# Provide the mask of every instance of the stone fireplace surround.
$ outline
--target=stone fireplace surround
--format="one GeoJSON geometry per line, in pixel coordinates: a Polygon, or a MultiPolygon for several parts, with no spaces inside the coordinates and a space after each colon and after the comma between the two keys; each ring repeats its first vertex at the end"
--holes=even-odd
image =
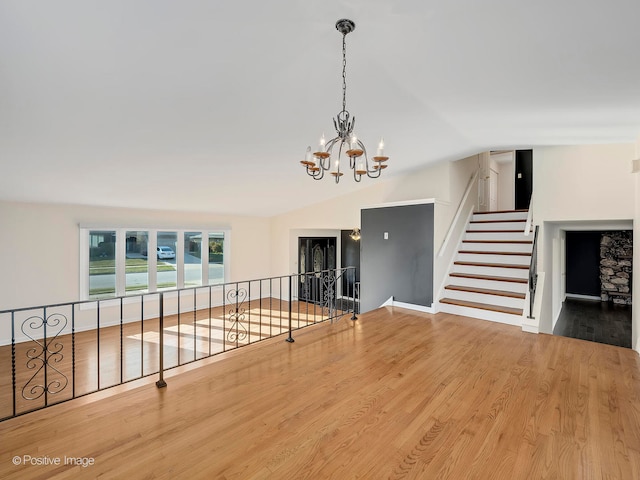
{"type": "Polygon", "coordinates": [[[632,305],[632,298],[631,293],[633,244],[632,231],[627,230],[623,231],[612,231],[602,232],[600,244],[600,267],[601,301],[611,301],[615,304],[628,305],[632,305]]]}

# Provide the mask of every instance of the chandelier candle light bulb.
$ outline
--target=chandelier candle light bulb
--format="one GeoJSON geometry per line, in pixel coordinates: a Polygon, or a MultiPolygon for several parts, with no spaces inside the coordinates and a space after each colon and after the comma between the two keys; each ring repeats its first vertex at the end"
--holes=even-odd
{"type": "Polygon", "coordinates": [[[336,158],[334,165],[335,169],[330,172],[337,184],[343,174],[340,170],[340,159],[344,153],[350,158],[349,166],[353,171],[354,180],[359,183],[363,175],[372,178],[378,178],[387,165],[380,163],[387,161],[388,157],[384,156],[384,143],[382,139],[379,143],[376,156],[372,158],[374,165],[370,164],[364,145],[353,132],[355,124],[355,116],[351,116],[346,107],[346,35],[355,30],[355,23],[348,19],[341,19],[336,22],[336,28],[342,35],[342,89],[343,93],[342,104],[342,109],[333,120],[337,136],[327,141],[323,133],[317,151],[312,154],[309,146],[305,159],[300,163],[305,167],[307,174],[315,180],[323,179],[325,171],[329,171],[332,167],[330,157],[336,158]],[[357,161],[355,160],[364,155],[364,161],[361,159],[357,161]],[[335,146],[336,153],[332,154],[335,146]]]}

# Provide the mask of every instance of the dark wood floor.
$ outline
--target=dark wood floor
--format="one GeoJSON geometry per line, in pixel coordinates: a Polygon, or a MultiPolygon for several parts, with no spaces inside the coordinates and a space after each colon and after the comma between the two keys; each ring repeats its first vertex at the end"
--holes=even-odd
{"type": "Polygon", "coordinates": [[[564,303],[553,333],[556,335],[585,340],[627,348],[631,348],[632,338],[632,313],[631,306],[621,305],[615,305],[609,302],[603,302],[595,300],[588,300],[567,298],[564,303]]]}

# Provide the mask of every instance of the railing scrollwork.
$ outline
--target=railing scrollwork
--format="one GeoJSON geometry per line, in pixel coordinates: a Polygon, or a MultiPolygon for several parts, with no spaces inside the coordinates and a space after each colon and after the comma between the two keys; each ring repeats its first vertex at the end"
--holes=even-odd
{"type": "Polygon", "coordinates": [[[244,324],[245,320],[245,311],[244,304],[248,296],[247,289],[243,288],[238,288],[228,291],[226,297],[228,303],[231,305],[228,311],[229,319],[232,323],[227,333],[227,340],[232,343],[245,340],[248,334],[248,330],[244,324]]]}
{"type": "Polygon", "coordinates": [[[53,365],[61,362],[63,358],[62,350],[65,346],[56,339],[68,324],[67,317],[59,313],[55,313],[48,316],[31,316],[22,322],[21,332],[36,345],[27,350],[26,354],[27,358],[26,367],[30,370],[36,370],[22,388],[22,397],[27,400],[35,400],[46,394],[57,394],[64,390],[68,384],[68,377],[53,365]],[[43,371],[43,382],[39,383],[36,378],[43,371]],[[42,339],[38,339],[38,332],[42,332],[42,339]],[[52,332],[53,335],[47,338],[52,332]]]}

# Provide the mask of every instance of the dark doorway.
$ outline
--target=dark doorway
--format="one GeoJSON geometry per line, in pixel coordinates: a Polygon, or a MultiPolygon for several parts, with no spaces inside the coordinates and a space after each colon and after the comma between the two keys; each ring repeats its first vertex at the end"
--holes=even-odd
{"type": "Polygon", "coordinates": [[[351,238],[352,230],[341,230],[341,268],[351,267],[355,267],[355,277],[350,273],[343,275],[342,286],[342,296],[351,297],[355,297],[355,283],[360,283],[360,240],[355,240],[351,238]]]}
{"type": "Polygon", "coordinates": [[[298,298],[303,301],[314,303],[321,303],[323,300],[322,296],[324,291],[322,283],[322,275],[316,272],[336,268],[336,237],[299,237],[298,254],[299,273],[304,275],[299,275],[299,280],[298,298]]]}
{"type": "Polygon", "coordinates": [[[576,295],[592,297],[595,299],[600,299],[601,293],[600,270],[600,247],[602,232],[598,231],[566,231],[566,293],[576,295]]]}
{"type": "Polygon", "coordinates": [[[566,278],[565,288],[566,298],[553,331],[555,335],[563,336],[623,347],[631,348],[632,336],[631,325],[632,231],[566,231],[566,262],[565,266],[566,278]]]}
{"type": "Polygon", "coordinates": [[[529,207],[533,189],[533,150],[516,150],[515,155],[515,210],[527,210],[529,207]]]}

